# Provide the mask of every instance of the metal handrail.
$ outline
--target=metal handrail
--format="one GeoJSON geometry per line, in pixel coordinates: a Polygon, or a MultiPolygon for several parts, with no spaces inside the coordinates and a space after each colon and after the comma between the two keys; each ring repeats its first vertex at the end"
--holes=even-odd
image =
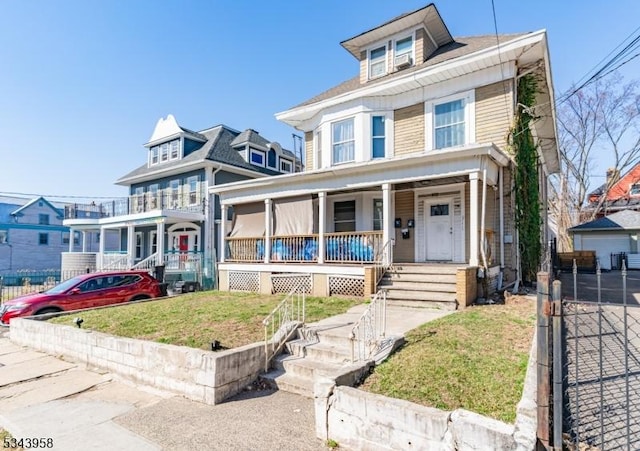
{"type": "Polygon", "coordinates": [[[271,359],[277,354],[300,324],[303,324],[305,320],[306,302],[306,297],[305,293],[300,286],[296,286],[288,294],[263,321],[265,333],[265,372],[268,371],[271,359]]]}
{"type": "Polygon", "coordinates": [[[380,282],[385,273],[390,269],[393,264],[393,248],[394,240],[388,240],[378,252],[375,258],[375,273],[376,287],[380,282]]]}
{"type": "Polygon", "coordinates": [[[379,290],[373,297],[367,308],[355,324],[348,336],[351,341],[351,362],[368,359],[378,350],[381,340],[385,337],[386,331],[386,290],[379,290]]]}

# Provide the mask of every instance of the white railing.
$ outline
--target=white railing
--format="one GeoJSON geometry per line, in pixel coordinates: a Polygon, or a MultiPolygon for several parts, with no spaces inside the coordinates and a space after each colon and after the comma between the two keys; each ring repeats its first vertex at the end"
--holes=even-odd
{"type": "Polygon", "coordinates": [[[265,337],[265,372],[269,371],[270,361],[278,353],[291,336],[305,320],[306,300],[306,296],[303,290],[295,287],[263,321],[265,337]]]}
{"type": "Polygon", "coordinates": [[[100,270],[103,271],[128,269],[128,254],[120,252],[108,252],[102,254],[100,258],[101,260],[100,270]]]}
{"type": "Polygon", "coordinates": [[[351,361],[354,362],[362,360],[367,360],[376,353],[380,346],[382,340],[385,336],[386,330],[386,290],[379,290],[373,297],[370,303],[354,326],[349,336],[351,343],[351,361]]]}
{"type": "Polygon", "coordinates": [[[156,252],[147,257],[134,265],[131,269],[146,270],[150,271],[154,269],[158,262],[158,253],[156,252]]]}
{"type": "Polygon", "coordinates": [[[374,268],[375,274],[376,287],[380,282],[385,273],[390,269],[393,263],[393,248],[394,240],[388,240],[381,249],[380,249],[375,258],[375,264],[374,268]]]}
{"type": "Polygon", "coordinates": [[[165,268],[169,270],[199,271],[202,267],[202,254],[198,253],[166,253],[164,258],[165,268]]]}

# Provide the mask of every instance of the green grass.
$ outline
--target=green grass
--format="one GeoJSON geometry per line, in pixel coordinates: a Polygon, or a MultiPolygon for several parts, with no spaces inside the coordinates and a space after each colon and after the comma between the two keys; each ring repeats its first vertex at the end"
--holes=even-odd
{"type": "MultiPolygon", "coordinates": [[[[66,315],[49,320],[54,323],[72,325],[74,316],[80,316],[84,321],[81,327],[114,335],[205,349],[210,349],[211,340],[219,340],[222,346],[233,348],[265,339],[262,321],[278,304],[285,295],[265,295],[254,293],[236,293],[208,291],[188,294],[172,298],[83,312],[78,315],[66,315]]],[[[359,299],[306,297],[306,320],[310,322],[341,313],[363,301],[359,299]]]]}
{"type": "Polygon", "coordinates": [[[509,305],[474,307],[423,325],[407,334],[407,344],[384,363],[377,367],[360,388],[376,393],[446,410],[463,408],[510,423],[515,420],[516,406],[521,396],[535,322],[535,304],[529,300],[512,298],[509,305]]]}

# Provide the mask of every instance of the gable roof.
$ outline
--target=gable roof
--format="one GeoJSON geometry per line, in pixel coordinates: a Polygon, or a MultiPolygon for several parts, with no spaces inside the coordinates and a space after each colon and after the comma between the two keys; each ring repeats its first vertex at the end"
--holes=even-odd
{"type": "Polygon", "coordinates": [[[235,147],[246,143],[255,144],[262,147],[266,147],[270,143],[264,137],[260,136],[258,132],[252,129],[247,129],[241,133],[231,142],[231,146],[235,147]]]}
{"type": "Polygon", "coordinates": [[[640,212],[631,210],[623,210],[607,216],[585,223],[573,227],[569,229],[570,232],[585,231],[607,231],[640,230],[640,212]]]}
{"type": "Polygon", "coordinates": [[[496,46],[498,42],[502,44],[509,41],[526,35],[531,33],[521,33],[517,34],[507,34],[499,35],[497,40],[495,35],[485,35],[466,37],[458,37],[453,41],[439,48],[435,51],[422,63],[401,71],[394,72],[367,82],[361,84],[360,74],[315,96],[291,108],[293,109],[313,104],[336,96],[354,91],[362,87],[368,87],[383,83],[419,70],[436,65],[440,63],[482,50],[496,46]]]}
{"type": "Polygon", "coordinates": [[[217,162],[263,174],[272,175],[280,174],[278,172],[253,165],[244,160],[237,150],[232,147],[232,142],[237,138],[240,133],[236,130],[222,124],[197,133],[207,140],[200,148],[190,153],[182,159],[156,165],[150,167],[145,163],[137,168],[116,180],[115,184],[128,185],[134,182],[139,178],[157,174],[158,177],[162,177],[164,173],[181,166],[186,166],[199,163],[204,163],[208,161],[217,162]]]}
{"type": "Polygon", "coordinates": [[[50,201],[47,201],[44,197],[40,196],[29,201],[25,204],[16,209],[10,213],[13,216],[22,216],[24,211],[36,203],[41,201],[53,211],[55,212],[59,219],[62,219],[63,217],[61,210],[53,205],[50,201]]]}

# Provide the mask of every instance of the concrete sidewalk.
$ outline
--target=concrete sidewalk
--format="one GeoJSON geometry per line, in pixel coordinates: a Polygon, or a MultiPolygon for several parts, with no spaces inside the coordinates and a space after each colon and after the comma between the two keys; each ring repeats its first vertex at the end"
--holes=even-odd
{"type": "MultiPolygon", "coordinates": [[[[86,368],[86,364],[71,362],[15,345],[8,338],[8,331],[0,332],[0,426],[17,438],[52,438],[55,450],[226,450],[292,449],[301,451],[327,449],[322,441],[315,437],[313,400],[283,391],[246,391],[222,404],[213,407],[147,387],[136,386],[102,370],[86,368]]],[[[388,309],[387,330],[389,334],[401,335],[421,324],[452,312],[399,307],[388,309]]],[[[338,333],[347,333],[367,306],[362,304],[346,313],[308,325],[319,330],[334,330],[338,333]]]]}
{"type": "Polygon", "coordinates": [[[263,391],[244,392],[221,405],[209,406],[145,387],[136,387],[103,371],[86,369],[84,365],[66,361],[18,346],[10,342],[5,331],[0,338],[0,427],[10,432],[14,438],[53,438],[54,450],[191,450],[195,449],[218,450],[250,450],[273,449],[326,450],[322,441],[315,437],[312,400],[285,392],[263,391]]]}

